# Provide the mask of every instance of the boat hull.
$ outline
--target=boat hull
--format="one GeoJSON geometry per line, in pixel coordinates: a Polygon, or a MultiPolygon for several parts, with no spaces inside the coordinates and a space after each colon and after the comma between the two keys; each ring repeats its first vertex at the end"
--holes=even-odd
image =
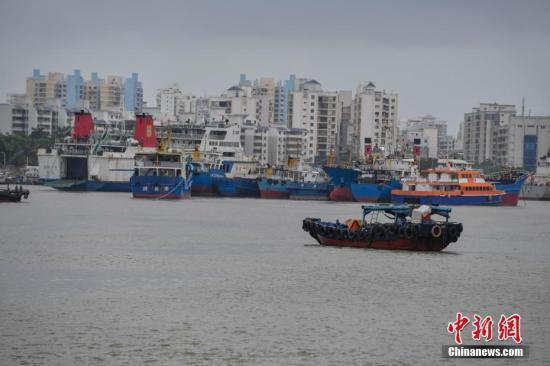
{"type": "Polygon", "coordinates": [[[286,181],[282,181],[274,180],[263,178],[258,183],[261,198],[268,199],[289,199],[289,193],[288,186],[286,181]]]}
{"type": "Polygon", "coordinates": [[[90,180],[76,180],[61,179],[57,180],[44,181],[44,185],[51,187],[58,190],[67,191],[78,191],[82,192],[89,191],[116,192],[130,192],[130,181],[118,182],[105,182],[90,180]]]}
{"type": "Polygon", "coordinates": [[[191,190],[193,196],[216,196],[217,193],[214,180],[211,175],[209,171],[207,172],[193,173],[193,182],[191,190]]]}
{"type": "Polygon", "coordinates": [[[289,198],[295,200],[329,200],[329,195],[331,191],[332,187],[330,184],[324,183],[309,183],[289,182],[288,184],[289,198]]]}
{"type": "Polygon", "coordinates": [[[303,222],[302,229],[310,234],[319,244],[328,246],[362,248],[397,250],[430,251],[440,251],[446,248],[449,244],[458,240],[463,229],[462,224],[447,222],[429,222],[414,224],[409,222],[405,223],[369,224],[352,228],[338,222],[334,223],[322,222],[318,219],[306,218],[303,222]]]}
{"type": "Polygon", "coordinates": [[[401,189],[401,184],[398,180],[393,180],[388,183],[355,183],[351,184],[351,192],[354,200],[358,202],[391,202],[391,193],[392,189],[401,189]]]}
{"type": "Polygon", "coordinates": [[[505,183],[494,182],[496,190],[501,190],[505,191],[505,194],[500,205],[505,206],[517,206],[522,189],[527,178],[527,176],[519,177],[515,182],[505,183]]]}
{"type": "Polygon", "coordinates": [[[335,201],[354,201],[351,189],[351,184],[356,182],[360,172],[352,168],[334,167],[325,166],[323,169],[328,176],[329,176],[334,187],[329,196],[330,200],[335,201]]]}
{"type": "Polygon", "coordinates": [[[487,205],[492,206],[497,205],[501,205],[504,196],[493,195],[495,196],[481,195],[477,196],[469,195],[451,195],[447,196],[441,195],[404,195],[391,193],[391,201],[394,203],[419,204],[426,205],[450,205],[454,206],[461,205],[487,205]]]}
{"type": "Polygon", "coordinates": [[[425,239],[414,239],[377,240],[371,242],[366,240],[360,241],[341,239],[328,238],[323,236],[318,236],[320,245],[341,247],[364,248],[392,250],[428,251],[441,251],[447,247],[450,243],[442,239],[441,240],[425,239]]]}
{"type": "Polygon", "coordinates": [[[216,187],[217,191],[221,196],[226,197],[260,197],[260,193],[256,179],[238,178],[229,178],[225,177],[216,179],[216,187]]]}
{"type": "Polygon", "coordinates": [[[181,199],[191,197],[191,191],[188,183],[181,177],[153,176],[132,176],[130,181],[132,196],[135,198],[164,199],[181,199]]]}
{"type": "Polygon", "coordinates": [[[526,200],[535,200],[550,201],[550,186],[530,184],[525,184],[520,194],[520,198],[526,200]]]}
{"type": "Polygon", "coordinates": [[[338,186],[340,187],[335,187],[330,193],[329,197],[331,201],[351,202],[354,201],[353,195],[350,187],[338,186]]]}
{"type": "Polygon", "coordinates": [[[29,192],[28,190],[17,191],[13,190],[3,190],[1,191],[0,192],[0,202],[20,202],[22,198],[23,197],[28,198],[29,192]]]}

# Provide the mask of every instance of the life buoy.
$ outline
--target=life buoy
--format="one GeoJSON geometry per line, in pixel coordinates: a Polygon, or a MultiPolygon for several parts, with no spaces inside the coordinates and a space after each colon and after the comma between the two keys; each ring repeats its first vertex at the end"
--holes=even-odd
{"type": "Polygon", "coordinates": [[[440,225],[436,224],[437,225],[432,226],[431,231],[431,233],[434,238],[439,238],[442,234],[443,233],[442,229],[440,225]]]}

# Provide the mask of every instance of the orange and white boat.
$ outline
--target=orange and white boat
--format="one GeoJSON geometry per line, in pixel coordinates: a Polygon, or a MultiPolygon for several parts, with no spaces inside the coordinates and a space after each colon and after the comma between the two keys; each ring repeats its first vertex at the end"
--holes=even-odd
{"type": "Polygon", "coordinates": [[[482,176],[480,171],[471,169],[458,169],[450,167],[440,167],[428,169],[423,171],[421,177],[402,180],[402,189],[395,189],[391,191],[392,202],[399,203],[406,203],[430,205],[436,204],[445,205],[499,205],[502,201],[506,191],[497,190],[494,185],[486,181],[482,176]]]}

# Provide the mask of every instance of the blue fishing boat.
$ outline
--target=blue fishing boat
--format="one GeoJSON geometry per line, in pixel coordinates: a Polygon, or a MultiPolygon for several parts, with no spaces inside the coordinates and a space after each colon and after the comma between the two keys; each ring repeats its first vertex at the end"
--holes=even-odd
{"type": "Polygon", "coordinates": [[[331,191],[333,187],[330,183],[326,182],[325,183],[319,182],[300,182],[292,181],[287,184],[290,199],[299,200],[330,200],[329,196],[331,191]]]}
{"type": "Polygon", "coordinates": [[[193,183],[191,190],[193,196],[217,196],[216,181],[216,177],[223,177],[224,173],[216,164],[204,162],[193,162],[188,163],[189,170],[193,175],[193,183]]]}
{"type": "Polygon", "coordinates": [[[181,152],[167,152],[155,149],[151,151],[141,151],[136,153],[134,174],[130,180],[130,185],[133,197],[138,198],[171,199],[177,199],[186,198],[191,196],[192,174],[187,175],[181,152]]]}
{"type": "Polygon", "coordinates": [[[489,175],[485,175],[485,179],[489,182],[495,185],[496,190],[501,190],[505,192],[501,205],[506,206],[517,206],[519,201],[520,193],[528,177],[528,175],[522,172],[500,172],[497,174],[489,175]]]}
{"type": "Polygon", "coordinates": [[[210,172],[214,182],[218,194],[225,197],[260,197],[260,193],[258,185],[256,165],[258,164],[254,161],[231,161],[225,160],[220,163],[222,168],[220,172],[210,172]]]}
{"type": "Polygon", "coordinates": [[[258,185],[260,192],[261,198],[270,199],[288,199],[290,194],[289,191],[289,181],[281,178],[275,177],[263,177],[258,181],[258,185]]]}
{"type": "Polygon", "coordinates": [[[358,202],[391,202],[391,191],[394,189],[400,189],[401,185],[400,181],[396,179],[388,179],[390,180],[383,179],[377,180],[376,178],[371,181],[354,183],[351,184],[351,191],[354,200],[358,202]]]}
{"type": "Polygon", "coordinates": [[[351,185],[357,182],[357,178],[361,175],[361,170],[356,168],[350,167],[324,166],[323,169],[330,179],[333,186],[333,188],[329,196],[332,201],[354,201],[351,189],[351,185]]]}

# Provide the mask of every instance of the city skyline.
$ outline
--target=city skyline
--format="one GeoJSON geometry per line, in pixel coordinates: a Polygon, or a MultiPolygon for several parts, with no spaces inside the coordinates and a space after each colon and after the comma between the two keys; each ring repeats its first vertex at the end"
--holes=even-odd
{"type": "Polygon", "coordinates": [[[379,3],[349,2],[339,5],[323,2],[261,2],[239,1],[228,4],[221,2],[160,2],[151,7],[147,2],[72,2],[59,0],[46,3],[5,1],[0,6],[0,27],[4,49],[11,50],[0,61],[1,76],[0,98],[4,99],[7,93],[24,92],[22,82],[34,68],[69,72],[80,68],[85,75],[92,70],[104,75],[127,75],[138,71],[143,82],[144,98],[150,105],[154,103],[157,90],[177,82],[184,91],[200,95],[217,95],[238,82],[238,75],[245,72],[250,80],[268,76],[280,81],[292,74],[318,79],[326,90],[355,90],[359,81],[372,81],[379,87],[400,94],[399,120],[430,113],[449,122],[450,133],[456,134],[458,124],[472,105],[489,102],[520,105],[523,96],[526,100],[526,111],[535,115],[550,114],[550,75],[546,70],[550,52],[545,45],[550,44],[550,3],[542,1],[513,2],[503,1],[444,3],[431,1],[379,3]]]}

